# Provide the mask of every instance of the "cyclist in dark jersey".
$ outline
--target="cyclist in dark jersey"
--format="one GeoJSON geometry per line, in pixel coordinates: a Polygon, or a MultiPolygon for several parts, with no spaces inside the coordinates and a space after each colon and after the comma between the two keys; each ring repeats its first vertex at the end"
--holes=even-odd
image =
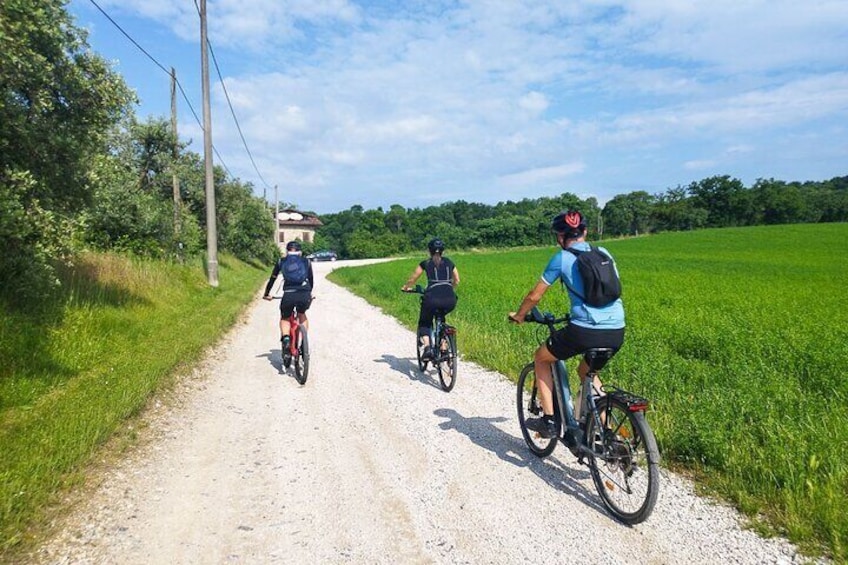
{"type": "Polygon", "coordinates": [[[296,306],[298,313],[298,321],[304,328],[308,329],[308,321],[306,313],[311,304],[314,279],[311,262],[302,256],[301,245],[299,241],[289,241],[286,247],[286,256],[276,262],[272,273],[266,286],[263,298],[267,300],[272,300],[270,293],[278,276],[282,273],[284,278],[283,287],[283,296],[280,302],[280,310],[281,316],[280,325],[282,348],[284,357],[288,354],[290,335],[289,337],[290,325],[289,318],[296,306]],[[287,280],[283,269],[287,261],[298,261],[302,263],[301,267],[306,270],[306,276],[303,281],[287,280]]]}
{"type": "Polygon", "coordinates": [[[434,238],[428,243],[429,259],[423,261],[418,265],[402,288],[405,292],[411,289],[421,275],[427,273],[428,283],[421,304],[418,325],[418,334],[420,343],[424,346],[423,357],[433,357],[430,345],[430,336],[435,310],[441,309],[447,314],[455,308],[457,301],[455,290],[460,281],[459,273],[452,261],[448,258],[442,256],[446,246],[440,238],[434,238]]]}

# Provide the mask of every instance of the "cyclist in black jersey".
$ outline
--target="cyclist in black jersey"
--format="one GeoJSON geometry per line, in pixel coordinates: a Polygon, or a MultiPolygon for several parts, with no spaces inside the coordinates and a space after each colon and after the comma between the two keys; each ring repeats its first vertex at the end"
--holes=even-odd
{"type": "Polygon", "coordinates": [[[428,243],[430,258],[423,261],[418,265],[402,288],[403,292],[410,290],[422,274],[427,273],[428,283],[421,304],[418,325],[418,334],[420,342],[424,345],[423,357],[432,357],[430,335],[435,310],[440,309],[447,314],[455,308],[457,301],[455,290],[460,281],[458,271],[452,261],[448,258],[443,256],[445,245],[441,239],[435,238],[428,243]]]}
{"type": "Polygon", "coordinates": [[[308,321],[306,313],[311,304],[314,279],[311,262],[302,256],[301,245],[299,241],[289,241],[286,247],[286,256],[277,261],[265,289],[263,299],[272,300],[270,293],[277,278],[281,273],[284,278],[283,287],[283,296],[280,302],[280,327],[284,356],[288,350],[290,325],[289,318],[296,306],[298,314],[298,321],[303,327],[308,329],[308,321]],[[287,269],[287,263],[294,263],[295,269],[287,269]],[[292,275],[286,275],[288,271],[292,275]]]}

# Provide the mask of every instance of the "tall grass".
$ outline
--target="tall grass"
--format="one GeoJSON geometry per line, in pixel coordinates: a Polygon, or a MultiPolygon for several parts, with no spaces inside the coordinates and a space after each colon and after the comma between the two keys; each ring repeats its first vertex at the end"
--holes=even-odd
{"type": "Polygon", "coordinates": [[[152,392],[168,384],[178,368],[192,364],[236,319],[268,273],[224,256],[220,263],[220,287],[208,287],[201,262],[187,266],[131,259],[118,255],[89,255],[83,256],[75,267],[62,271],[63,292],[41,307],[39,314],[0,312],[0,505],[0,559],[12,554],[42,517],[47,506],[66,485],[80,479],[74,475],[124,420],[141,409],[152,392]]]}
{"type": "MultiPolygon", "coordinates": [[[[812,553],[824,553],[845,561],[848,518],[848,437],[843,428],[848,418],[848,314],[845,285],[848,275],[844,246],[848,238],[848,223],[712,230],[670,234],[604,243],[617,259],[622,278],[628,326],[625,347],[605,371],[605,380],[652,398],[650,417],[666,463],[691,471],[708,490],[733,502],[764,531],[779,531],[812,553]]],[[[457,308],[450,318],[459,328],[459,345],[464,357],[514,377],[539,342],[530,326],[508,326],[505,318],[537,280],[554,247],[541,250],[453,255],[462,277],[457,308]]],[[[397,291],[418,260],[402,260],[355,269],[339,269],[331,277],[359,293],[412,327],[417,318],[417,301],[397,291]]],[[[568,308],[563,290],[550,288],[541,307],[560,314],[568,308]]]]}

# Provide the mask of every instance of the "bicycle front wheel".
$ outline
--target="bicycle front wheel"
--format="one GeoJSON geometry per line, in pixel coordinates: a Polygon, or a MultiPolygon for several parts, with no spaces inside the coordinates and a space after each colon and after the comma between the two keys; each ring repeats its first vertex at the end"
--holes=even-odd
{"type": "Polygon", "coordinates": [[[298,383],[302,385],[306,382],[308,375],[310,358],[308,336],[306,329],[301,326],[298,331],[298,345],[296,353],[293,360],[295,376],[298,383]]]}
{"type": "Polygon", "coordinates": [[[457,372],[457,352],[456,337],[455,333],[451,333],[443,332],[439,340],[439,345],[437,366],[437,370],[442,387],[445,392],[450,392],[455,385],[457,372]]]}
{"type": "Polygon", "coordinates": [[[523,437],[531,452],[540,457],[545,457],[551,454],[556,446],[558,437],[544,438],[537,432],[527,428],[527,420],[531,418],[541,418],[543,414],[535,373],[534,363],[530,363],[523,368],[520,374],[517,385],[517,406],[519,423],[523,437]]]}
{"type": "Polygon", "coordinates": [[[596,489],[608,510],[621,522],[631,525],[642,522],[650,516],[657,499],[659,488],[659,453],[655,438],[642,411],[629,411],[626,404],[614,398],[604,397],[599,400],[598,410],[602,424],[600,428],[594,418],[588,417],[586,434],[587,442],[594,454],[590,456],[589,464],[596,489]]]}

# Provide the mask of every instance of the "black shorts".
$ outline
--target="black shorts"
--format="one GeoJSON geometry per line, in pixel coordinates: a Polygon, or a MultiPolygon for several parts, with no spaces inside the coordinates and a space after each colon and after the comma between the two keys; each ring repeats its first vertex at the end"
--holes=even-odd
{"type": "Polygon", "coordinates": [[[609,330],[588,329],[574,324],[568,324],[567,326],[559,330],[547,340],[546,344],[550,353],[559,359],[567,359],[580,354],[591,348],[611,348],[617,352],[623,344],[624,336],[624,328],[609,330]]]}
{"type": "Polygon", "coordinates": [[[310,307],[312,299],[311,293],[310,291],[286,291],[283,295],[280,304],[281,319],[289,318],[296,306],[298,313],[305,313],[310,307]]]}
{"type": "Polygon", "coordinates": [[[452,288],[448,286],[442,286],[427,292],[422,298],[418,321],[419,333],[425,330],[428,331],[432,328],[433,319],[437,310],[440,310],[447,314],[453,311],[457,303],[457,297],[452,288]]]}

